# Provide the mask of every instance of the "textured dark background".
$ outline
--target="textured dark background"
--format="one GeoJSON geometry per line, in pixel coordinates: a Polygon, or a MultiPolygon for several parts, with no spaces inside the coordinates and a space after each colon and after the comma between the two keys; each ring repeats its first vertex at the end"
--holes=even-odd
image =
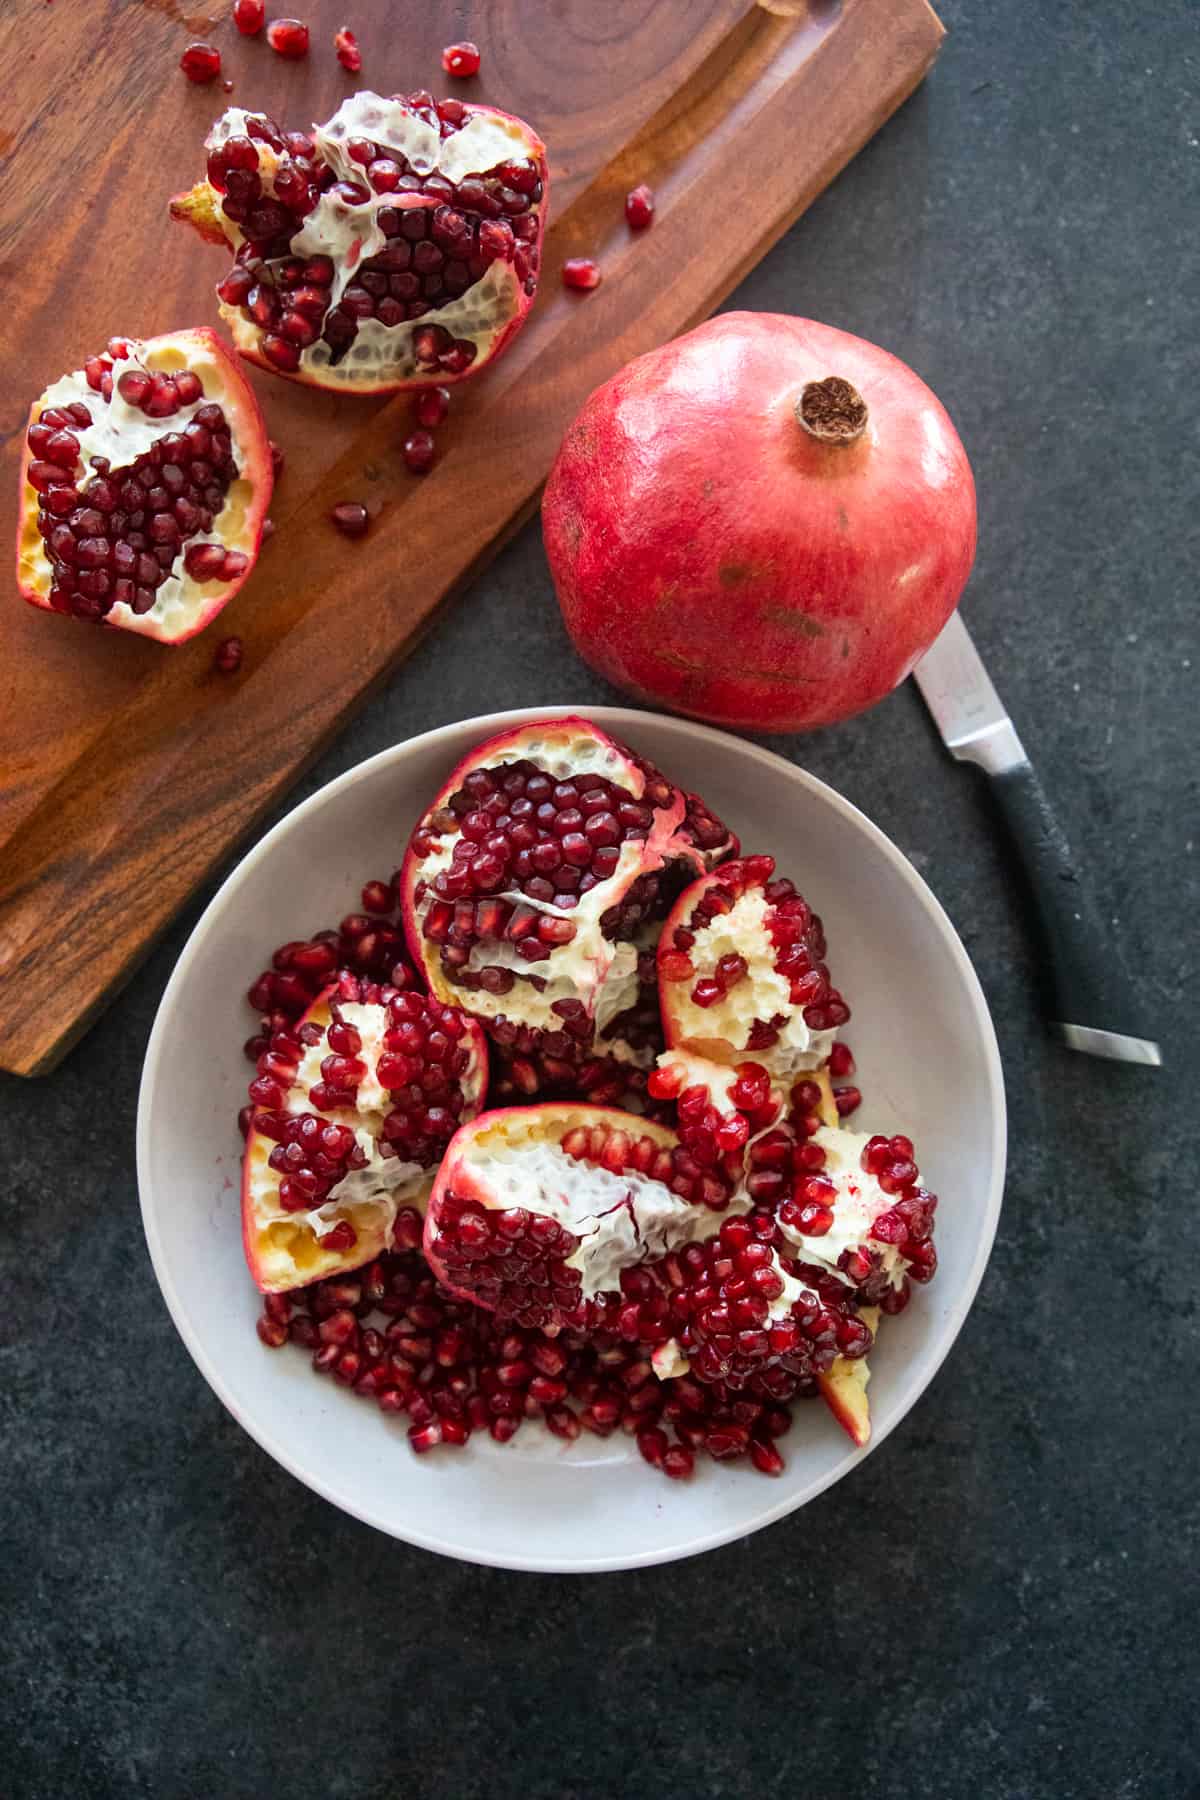
{"type": "MultiPolygon", "coordinates": [[[[1195,1073],[1197,448],[1195,431],[1200,32],[1194,3],[944,0],[950,38],[934,75],[743,287],[738,305],[813,314],[880,341],[914,364],[949,405],[975,463],[981,503],[981,552],[964,611],[1112,913],[1116,950],[1143,985],[1169,1064],[1157,1076],[1071,1057],[1042,1036],[1022,921],[973,776],[944,758],[912,690],[865,718],[782,749],[863,806],[905,849],[951,912],[989,993],[1005,1058],[1011,1107],[1010,1177],[997,1246],[977,1303],[950,1360],[913,1414],[852,1478],[771,1531],[693,1562],[606,1578],[537,1578],[460,1566],[388,1540],[327,1506],[275,1466],[226,1415],[191,1363],[159,1299],[138,1227],[132,1140],[140,1061],[160,993],[203,897],[65,1066],[43,1082],[2,1081],[4,1554],[0,1567],[0,1792],[14,1800],[220,1800],[280,1793],[319,1800],[581,1800],[614,1795],[741,1796],[1174,1796],[1200,1793],[1195,1612],[1197,1134],[1195,1073]]],[[[306,791],[384,746],[435,724],[498,707],[614,698],[576,663],[557,623],[536,529],[526,530],[314,772],[306,791]]]]}

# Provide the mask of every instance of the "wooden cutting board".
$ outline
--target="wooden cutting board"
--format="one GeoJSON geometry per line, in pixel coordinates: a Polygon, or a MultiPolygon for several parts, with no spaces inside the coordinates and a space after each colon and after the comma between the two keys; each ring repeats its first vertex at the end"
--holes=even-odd
{"type": "Polygon", "coordinates": [[[922,0],[377,0],[303,0],[314,48],[305,63],[288,63],[233,29],[227,4],[190,8],[184,0],[5,0],[0,57],[9,84],[0,149],[0,238],[4,268],[3,541],[10,542],[26,406],[42,386],[119,332],[137,336],[216,319],[212,290],[223,256],[166,219],[167,197],[199,176],[207,125],[227,103],[265,110],[291,126],[326,118],[356,85],[390,92],[424,85],[500,105],[530,119],[549,145],[554,196],[540,297],[521,337],[495,367],[457,391],[432,474],[415,478],[400,457],[412,402],[337,398],[254,373],[271,432],[288,457],[271,509],[277,530],[251,580],[210,631],[175,649],[32,610],[8,590],[0,665],[0,1067],[28,1075],[51,1069],[201,880],[249,830],[410,648],[440,603],[474,573],[533,507],[564,428],[591,389],[631,358],[705,318],[919,82],[936,56],[943,28],[922,0]],[[194,35],[217,43],[234,93],[188,84],[176,64],[194,35]],[[481,78],[453,85],[440,72],[440,47],[467,36],[482,49],[481,78]],[[374,515],[369,537],[350,544],[326,523],[330,505],[362,498],[374,515]],[[623,223],[623,194],[641,180],[655,188],[659,211],[650,232],[632,235],[623,223]],[[604,284],[584,297],[561,288],[560,263],[578,253],[599,259],[604,284]],[[358,33],[365,66],[355,81],[334,60],[332,34],[347,18],[358,33]],[[231,679],[212,671],[213,645],[231,630],[246,643],[242,671],[231,679]]]}

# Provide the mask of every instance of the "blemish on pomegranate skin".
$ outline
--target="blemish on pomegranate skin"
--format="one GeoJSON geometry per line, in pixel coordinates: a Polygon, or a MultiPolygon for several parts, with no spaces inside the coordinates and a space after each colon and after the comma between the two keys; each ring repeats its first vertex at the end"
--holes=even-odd
{"type": "Polygon", "coordinates": [[[753,578],[756,572],[753,566],[748,564],[727,564],[720,567],[718,573],[718,579],[721,586],[726,587],[736,586],[753,578]]]}

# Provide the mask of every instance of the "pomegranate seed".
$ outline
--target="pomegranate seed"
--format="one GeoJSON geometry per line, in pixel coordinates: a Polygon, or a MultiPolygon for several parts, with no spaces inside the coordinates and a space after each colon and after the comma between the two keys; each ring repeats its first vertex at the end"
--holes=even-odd
{"type": "Polygon", "coordinates": [[[330,520],[343,535],[352,538],[361,538],[366,534],[370,523],[370,516],[365,506],[359,503],[342,502],[334,506],[329,513],[330,520]]]}
{"type": "Polygon", "coordinates": [[[783,1472],[784,1460],[771,1442],[758,1438],[751,1438],[749,1448],[750,1458],[754,1465],[761,1473],[772,1476],[778,1476],[783,1472]]]}
{"type": "Polygon", "coordinates": [[[233,18],[238,31],[243,35],[255,35],[262,30],[265,18],[265,0],[235,0],[233,11],[233,18]]]}
{"type": "Polygon", "coordinates": [[[443,1425],[441,1421],[434,1419],[422,1426],[412,1426],[407,1435],[412,1449],[419,1454],[424,1454],[441,1444],[443,1440],[443,1425]]]}
{"type": "Polygon", "coordinates": [[[221,641],[217,647],[213,659],[213,667],[221,673],[234,673],[240,668],[243,654],[243,642],[238,636],[231,636],[221,641]]]}
{"type": "Polygon", "coordinates": [[[448,387],[436,386],[421,390],[416,398],[414,410],[418,423],[428,429],[432,429],[444,422],[449,409],[450,393],[448,387]]]}
{"type": "Polygon", "coordinates": [[[289,1334],[287,1325],[264,1314],[257,1319],[256,1328],[260,1340],[268,1347],[277,1348],[282,1346],[288,1339],[289,1334]]]}
{"type": "Polygon", "coordinates": [[[479,49],[474,43],[467,41],[447,46],[442,53],[442,65],[445,72],[456,79],[465,79],[475,76],[479,71],[481,60],[479,49]]]}
{"type": "Polygon", "coordinates": [[[402,448],[405,461],[410,471],[420,474],[426,473],[432,468],[435,452],[435,443],[431,432],[427,430],[418,430],[405,439],[402,448]]]}
{"type": "Polygon", "coordinates": [[[828,1062],[829,1071],[832,1078],[840,1079],[855,1073],[855,1062],[849,1046],[845,1042],[837,1041],[831,1047],[828,1062]]]}
{"type": "Polygon", "coordinates": [[[359,73],[362,67],[362,55],[355,35],[348,27],[343,26],[335,33],[334,42],[337,59],[340,65],[350,73],[359,73]]]}
{"type": "Polygon", "coordinates": [[[597,287],[601,280],[601,271],[594,260],[587,258],[570,258],[565,261],[562,268],[562,279],[565,286],[575,291],[589,291],[597,287]]]}
{"type": "Polygon", "coordinates": [[[846,1085],[833,1090],[836,1109],[840,1117],[845,1117],[853,1113],[860,1105],[862,1101],[862,1095],[860,1089],[853,1085],[846,1085]]]}
{"type": "Polygon", "coordinates": [[[689,1478],[694,1473],[694,1456],[692,1450],[681,1444],[673,1446],[666,1451],[662,1460],[663,1472],[669,1477],[677,1480],[689,1478]]]}
{"type": "Polygon", "coordinates": [[[628,193],[625,200],[625,217],[631,229],[642,230],[649,226],[654,218],[655,208],[655,198],[652,190],[647,185],[641,184],[628,193]]]}
{"type": "Polygon", "coordinates": [[[308,54],[310,38],[309,27],[294,18],[274,19],[267,28],[267,41],[274,52],[287,60],[300,60],[308,54]]]}
{"type": "Polygon", "coordinates": [[[180,67],[190,81],[204,86],[216,79],[221,69],[221,58],[218,48],[203,42],[194,42],[186,47],[180,59],[180,67]]]}

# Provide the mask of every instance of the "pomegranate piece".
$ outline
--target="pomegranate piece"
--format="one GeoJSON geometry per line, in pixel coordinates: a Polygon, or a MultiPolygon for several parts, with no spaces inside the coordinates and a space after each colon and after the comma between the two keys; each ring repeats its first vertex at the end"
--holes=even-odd
{"type": "Polygon", "coordinates": [[[457,79],[467,79],[475,76],[479,71],[481,59],[478,47],[473,42],[465,41],[448,46],[443,49],[441,59],[443,69],[449,75],[457,79]]]}
{"type": "Polygon", "coordinates": [[[480,745],[456,768],[413,832],[402,875],[405,928],[411,953],[436,995],[478,1015],[502,1050],[526,1058],[535,1051],[557,1064],[557,1079],[602,1052],[601,1038],[625,1020],[636,1028],[642,979],[650,974],[648,952],[672,898],[683,883],[727,854],[735,842],[701,802],[675,788],[657,770],[583,718],[567,717],[519,726],[480,745]]]}
{"type": "Polygon", "coordinates": [[[241,666],[243,655],[243,644],[240,637],[232,636],[221,641],[214,653],[214,668],[221,673],[235,673],[241,666]]]}
{"type": "Polygon", "coordinates": [[[769,1191],[778,1205],[778,1228],[792,1258],[821,1276],[847,1290],[863,1305],[878,1305],[887,1313],[901,1312],[910,1301],[910,1282],[927,1283],[937,1270],[933,1234],[938,1197],[921,1186],[911,1141],[907,1137],[860,1134],[825,1125],[809,1135],[806,1123],[795,1137],[785,1129],[767,1135],[749,1148],[747,1188],[769,1191]],[[755,1182],[756,1169],[768,1173],[769,1180],[755,1182]]]}
{"type": "Polygon", "coordinates": [[[335,33],[334,44],[338,62],[349,73],[358,73],[362,69],[362,54],[355,35],[348,27],[343,26],[335,33]]]}
{"type": "Polygon", "coordinates": [[[714,1213],[729,1203],[727,1186],[696,1168],[668,1129],[613,1109],[566,1103],[490,1112],[458,1131],[442,1162],[426,1216],[424,1250],[432,1269],[448,1290],[528,1329],[616,1330],[623,1306],[622,1279],[658,1254],[715,1230],[714,1213]]]}
{"type": "Polygon", "coordinates": [[[489,107],[418,93],[387,98],[363,90],[350,96],[324,126],[286,133],[269,117],[232,108],[216,121],[206,141],[206,179],[171,203],[172,216],[191,224],[206,240],[234,248],[237,260],[216,288],[221,311],[243,356],[307,384],[370,393],[445,386],[475,373],[506,349],[533,304],[546,216],[548,177],[544,145],[523,121],[489,107]]]}
{"type": "Polygon", "coordinates": [[[655,197],[652,191],[647,185],[643,184],[636,187],[627,194],[624,207],[626,219],[631,229],[641,231],[652,223],[655,211],[655,197]]]}
{"type": "Polygon", "coordinates": [[[262,30],[265,19],[265,0],[235,0],[233,11],[234,22],[239,33],[243,35],[256,35],[262,30]]]}
{"type": "Polygon", "coordinates": [[[310,35],[308,26],[300,21],[292,18],[280,18],[272,21],[267,28],[267,40],[274,53],[288,60],[298,60],[307,56],[310,45],[310,35]]]}
{"type": "Polygon", "coordinates": [[[271,1034],[248,1092],[253,1107],[243,1161],[243,1239],[250,1272],[263,1292],[280,1292],[368,1262],[391,1244],[400,1209],[422,1207],[440,1157],[461,1122],[475,1117],[486,1093],[487,1053],[478,1027],[466,1015],[414,991],[368,981],[343,972],[295,1022],[271,1034]]]}
{"type": "Polygon", "coordinates": [[[729,862],[682,892],[661,934],[658,952],[660,997],[667,1043],[722,1063],[749,1056],[776,1076],[819,1068],[830,1056],[835,1033],[851,1012],[828,973],[823,925],[789,880],[775,876],[774,858],[760,855],[729,862]]]}
{"type": "Polygon", "coordinates": [[[545,544],[566,626],[582,656],[607,679],[649,701],[724,726],[791,732],[845,718],[880,700],[908,675],[954,609],[973,563],[976,535],[975,487],[965,451],[945,410],[912,370],[874,345],[819,323],[778,314],[725,314],[633,362],[591,395],[565,437],[546,487],[542,511],[545,544]]]}
{"type": "Polygon", "coordinates": [[[562,279],[565,286],[575,291],[590,291],[598,286],[602,278],[600,269],[594,260],[586,258],[572,258],[565,261],[562,268],[562,279]]]}
{"type": "Polygon", "coordinates": [[[180,59],[180,67],[190,81],[199,85],[205,85],[215,80],[221,72],[221,59],[219,50],[210,44],[199,42],[194,42],[186,47],[180,59]]]}
{"type": "Polygon", "coordinates": [[[177,644],[193,636],[216,616],[244,583],[257,557],[273,483],[269,444],[256,400],[239,366],[212,331],[201,327],[144,341],[114,337],[106,350],[51,385],[31,408],[22,465],[16,577],[22,597],[40,608],[177,644]]]}

